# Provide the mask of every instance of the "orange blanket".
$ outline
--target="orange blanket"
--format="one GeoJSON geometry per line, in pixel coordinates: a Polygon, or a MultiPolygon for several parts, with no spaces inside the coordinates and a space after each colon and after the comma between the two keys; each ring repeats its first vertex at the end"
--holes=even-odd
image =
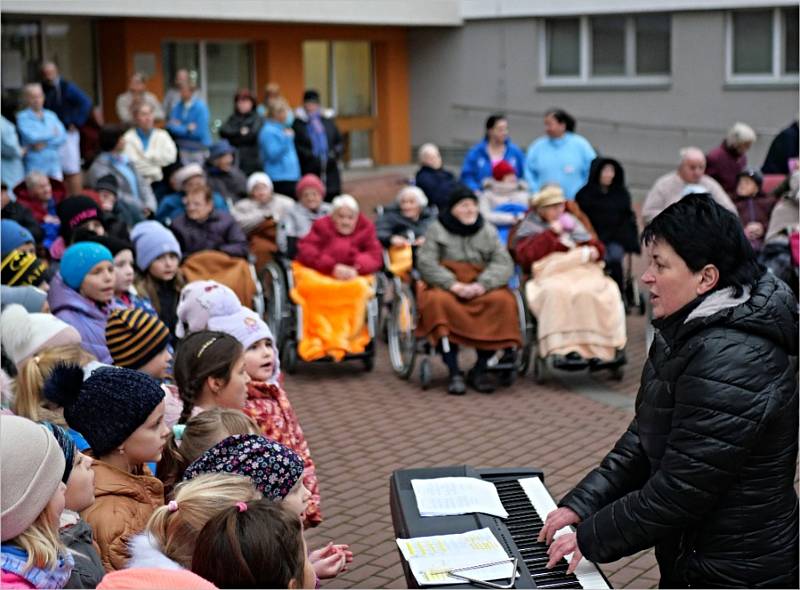
{"type": "Polygon", "coordinates": [[[530,310],[537,320],[538,354],[543,357],[553,354],[579,353],[584,358],[597,358],[607,361],[614,359],[617,349],[624,348],[626,341],[625,314],[619,289],[614,281],[605,275],[601,264],[583,262],[580,247],[567,252],[559,252],[551,254],[533,264],[533,279],[527,282],[525,289],[526,297],[530,310]]]}
{"type": "Polygon", "coordinates": [[[182,272],[187,282],[198,280],[215,280],[231,288],[236,294],[242,305],[252,309],[256,288],[248,262],[244,258],[233,257],[223,252],[215,250],[205,250],[191,255],[185,259],[181,266],[182,272]]]}
{"type": "Polygon", "coordinates": [[[297,354],[304,360],[311,361],[329,356],[337,361],[342,360],[347,353],[356,354],[364,352],[371,338],[366,323],[366,313],[367,303],[375,294],[373,277],[360,276],[354,279],[343,281],[320,273],[295,261],[292,263],[295,285],[290,294],[292,301],[301,306],[303,315],[303,328],[297,354]]]}

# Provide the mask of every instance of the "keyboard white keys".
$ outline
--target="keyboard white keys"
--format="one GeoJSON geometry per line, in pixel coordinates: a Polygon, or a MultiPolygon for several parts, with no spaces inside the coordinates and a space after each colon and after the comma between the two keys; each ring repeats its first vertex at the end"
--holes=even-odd
{"type": "MultiPolygon", "coordinates": [[[[540,479],[533,477],[517,480],[540,518],[544,522],[548,514],[558,507],[540,479]]],[[[583,588],[592,589],[610,589],[610,587],[593,563],[584,558],[579,564],[574,573],[583,588]]],[[[573,532],[572,527],[565,527],[556,532],[556,537],[573,532]]],[[[566,557],[567,561],[571,558],[571,554],[566,557]]]]}

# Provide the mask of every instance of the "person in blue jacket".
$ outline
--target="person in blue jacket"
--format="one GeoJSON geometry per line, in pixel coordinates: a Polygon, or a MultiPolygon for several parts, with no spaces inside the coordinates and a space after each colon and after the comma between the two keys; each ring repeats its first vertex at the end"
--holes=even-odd
{"type": "Polygon", "coordinates": [[[183,164],[197,163],[202,164],[208,156],[208,150],[212,142],[209,124],[210,117],[208,108],[204,101],[195,93],[195,89],[191,82],[182,82],[179,86],[181,100],[172,108],[166,127],[178,146],[180,159],[183,164]]]}
{"type": "Polygon", "coordinates": [[[15,125],[8,119],[4,115],[0,119],[0,154],[2,158],[0,166],[0,179],[9,187],[14,187],[25,178],[25,171],[22,159],[24,153],[20,145],[15,125]]]}
{"type": "Polygon", "coordinates": [[[485,126],[486,133],[484,139],[470,149],[465,158],[461,173],[460,182],[474,191],[481,190],[483,180],[492,176],[492,168],[497,162],[504,160],[513,166],[517,176],[521,177],[523,173],[524,155],[521,149],[509,139],[508,122],[504,114],[497,113],[490,116],[487,120],[485,126]]]}
{"type": "Polygon", "coordinates": [[[295,195],[295,187],[300,177],[301,169],[294,142],[293,115],[289,106],[283,98],[274,101],[268,106],[267,117],[259,134],[259,146],[264,172],[272,179],[275,193],[287,195],[295,195]]]}
{"type": "Polygon", "coordinates": [[[556,184],[561,187],[567,199],[573,200],[577,192],[587,183],[592,162],[597,156],[595,150],[584,137],[575,133],[575,119],[563,110],[553,109],[546,113],[544,120],[546,135],[533,141],[528,149],[525,162],[524,176],[530,190],[535,193],[548,184],[556,184]]]}
{"type": "Polygon", "coordinates": [[[62,181],[63,177],[59,148],[66,142],[66,129],[54,112],[44,108],[44,93],[42,87],[38,82],[25,85],[25,97],[28,108],[17,114],[17,128],[21,145],[25,150],[24,161],[26,174],[33,172],[39,172],[49,177],[62,181]]]}
{"type": "MultiPolygon", "coordinates": [[[[208,187],[208,182],[203,168],[200,164],[192,163],[178,169],[171,174],[169,182],[174,192],[167,194],[160,200],[158,208],[155,214],[156,220],[167,226],[171,225],[172,220],[185,213],[185,206],[184,199],[185,195],[191,192],[202,191],[208,187]]],[[[218,192],[213,192],[213,199],[214,209],[222,211],[228,211],[228,205],[223,197],[218,192]]]]}
{"type": "Polygon", "coordinates": [[[92,99],[74,83],[64,79],[60,74],[57,65],[52,62],[45,62],[42,67],[42,87],[45,94],[44,107],[56,114],[66,129],[66,139],[60,149],[61,164],[64,181],[67,186],[68,194],[78,194],[82,188],[80,137],[79,129],[86,124],[90,116],[92,108],[92,99]]]}

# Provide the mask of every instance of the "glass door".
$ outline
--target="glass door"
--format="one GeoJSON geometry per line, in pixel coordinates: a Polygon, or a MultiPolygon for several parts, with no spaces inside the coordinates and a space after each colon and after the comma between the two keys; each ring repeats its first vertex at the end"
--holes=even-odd
{"type": "Polygon", "coordinates": [[[220,127],[233,111],[233,97],[239,88],[253,88],[253,61],[251,44],[244,42],[181,41],[164,43],[162,53],[163,57],[165,90],[171,86],[177,70],[183,68],[188,69],[210,111],[210,125],[212,133],[216,134],[220,127]]]}
{"type": "Polygon", "coordinates": [[[373,135],[377,122],[375,117],[374,98],[373,51],[371,43],[366,41],[306,41],[303,45],[304,73],[305,87],[318,89],[324,107],[329,107],[334,110],[338,126],[345,138],[345,162],[350,166],[373,165],[373,135]]]}

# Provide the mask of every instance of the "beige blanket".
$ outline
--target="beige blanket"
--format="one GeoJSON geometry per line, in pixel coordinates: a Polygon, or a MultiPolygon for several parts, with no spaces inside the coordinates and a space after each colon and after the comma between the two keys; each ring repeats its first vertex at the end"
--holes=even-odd
{"type": "Polygon", "coordinates": [[[583,262],[580,247],[567,252],[553,253],[533,264],[533,278],[526,283],[525,292],[529,308],[537,320],[538,355],[543,357],[553,354],[564,354],[576,352],[586,359],[595,357],[608,362],[614,358],[616,350],[624,347],[626,342],[625,313],[618,285],[604,273],[601,264],[583,262]]]}

